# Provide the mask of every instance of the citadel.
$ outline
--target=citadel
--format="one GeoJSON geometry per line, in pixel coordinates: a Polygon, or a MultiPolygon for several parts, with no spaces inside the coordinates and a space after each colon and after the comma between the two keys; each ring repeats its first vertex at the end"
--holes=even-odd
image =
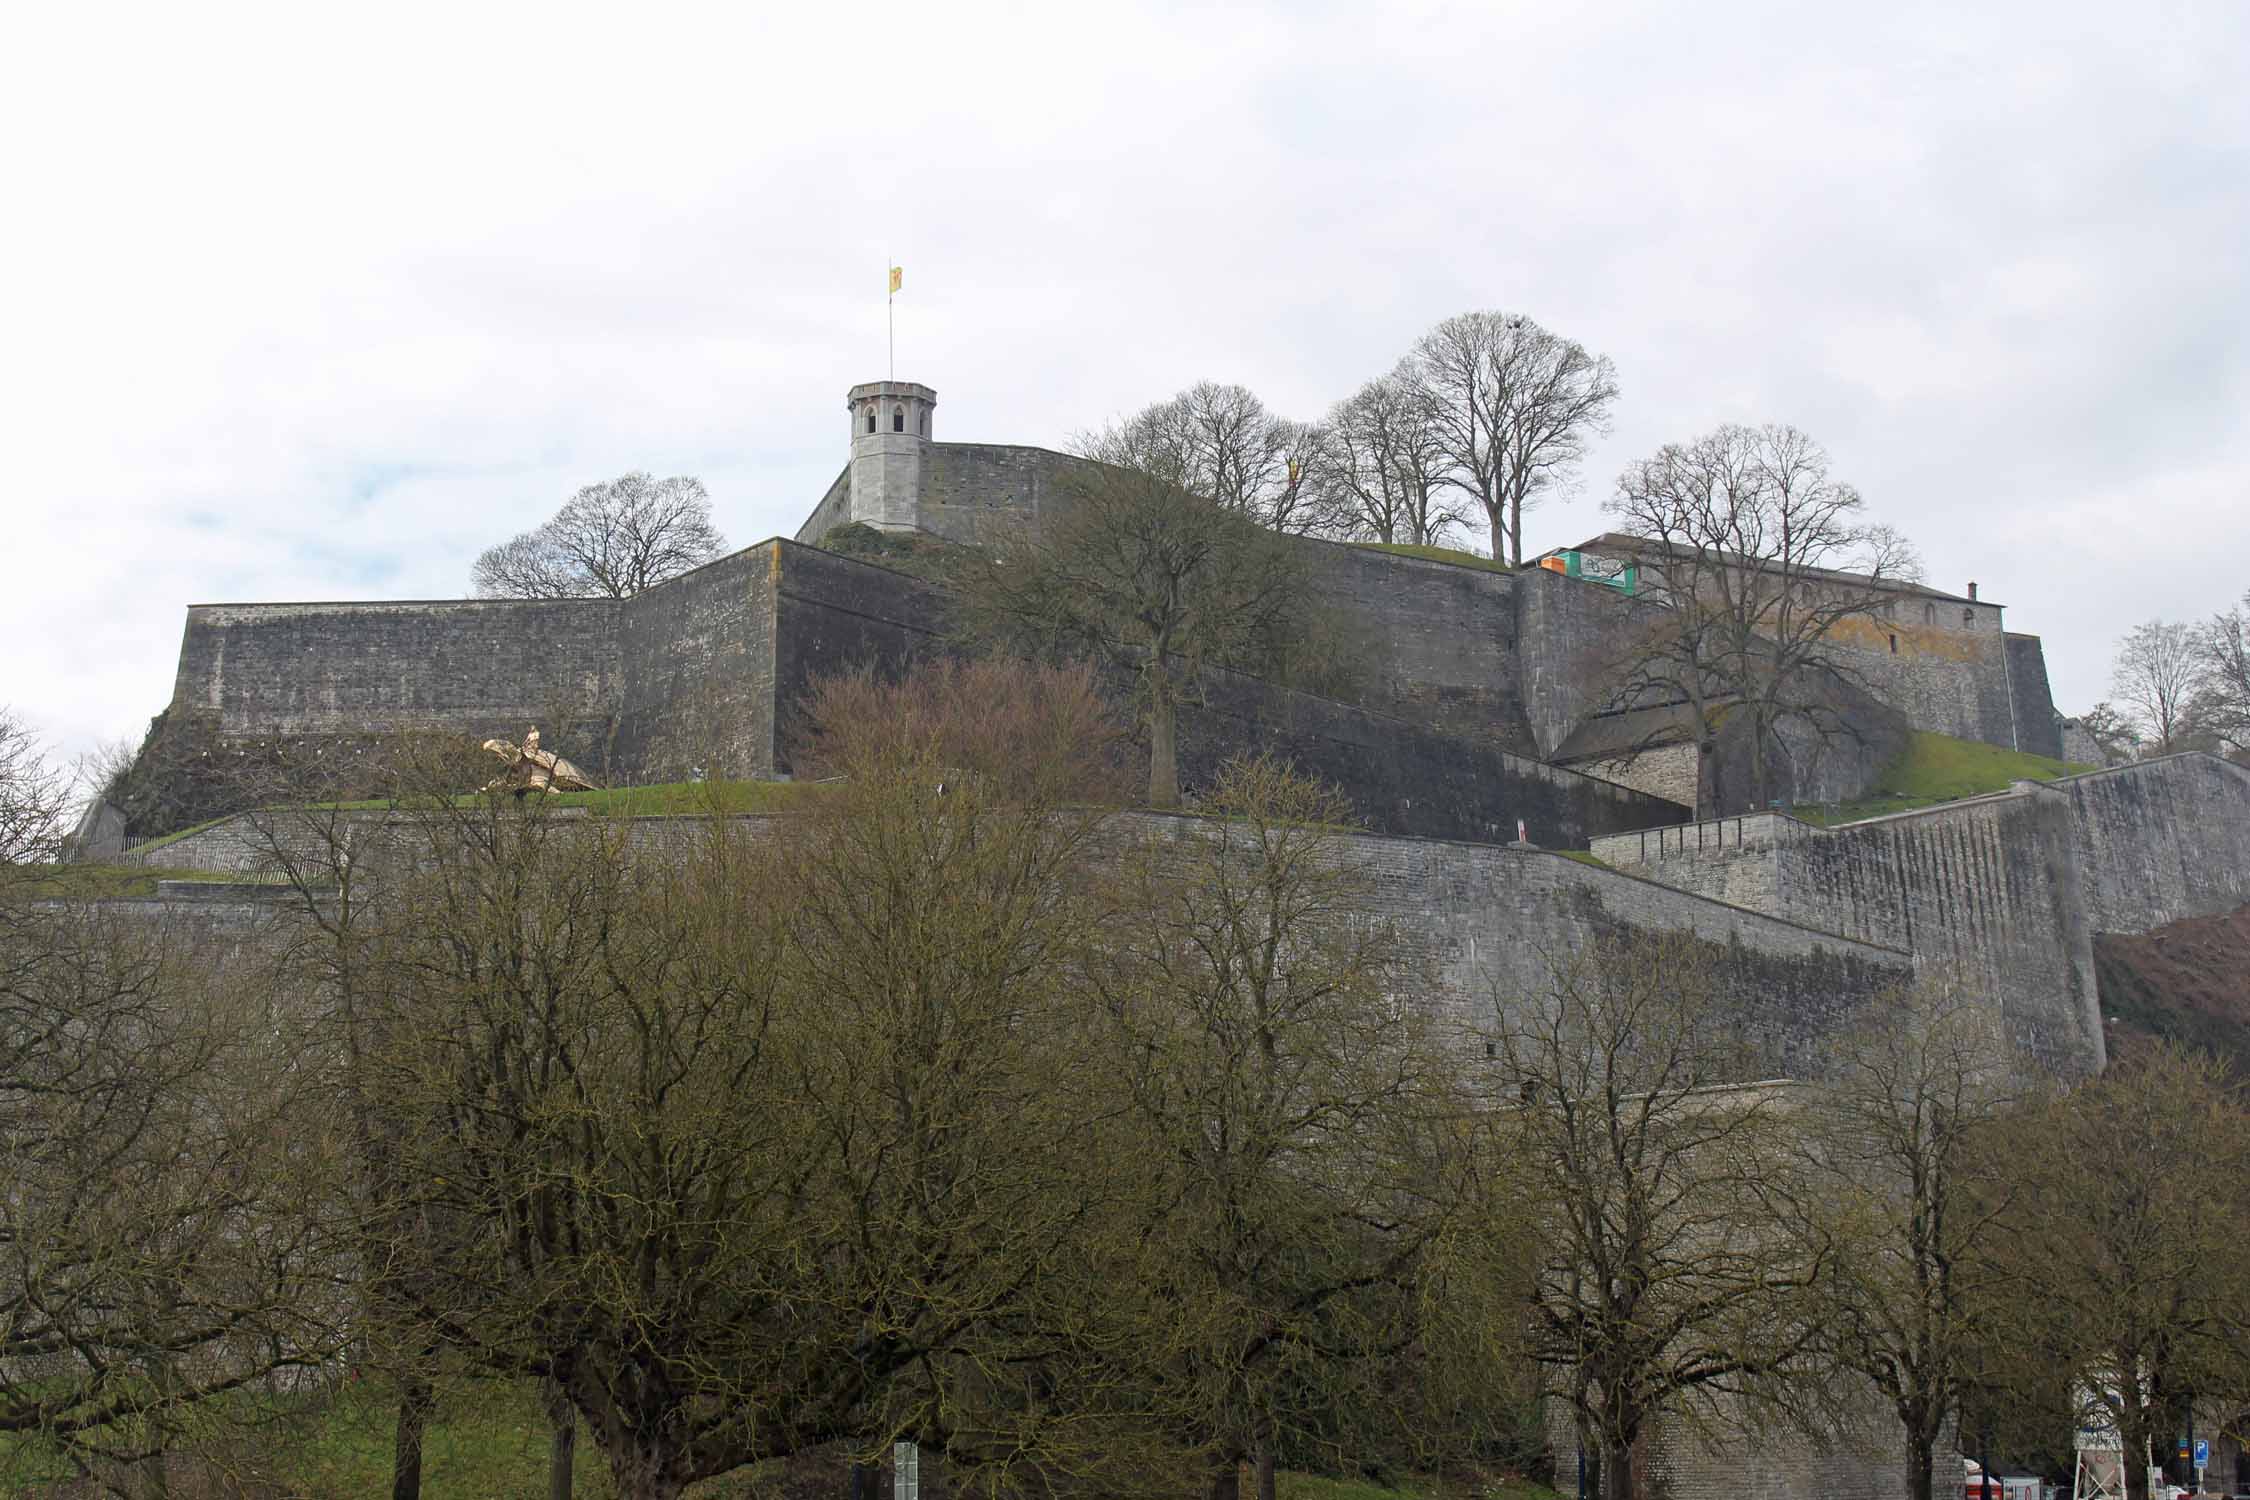
{"type": "MultiPolygon", "coordinates": [[[[1512,572],[1312,539],[1321,588],[1359,654],[1351,693],[1324,697],[1238,672],[1210,669],[1178,722],[1182,783],[1200,785],[1230,756],[1267,749],[1341,788],[1365,823],[1349,842],[1377,874],[1382,908],[1434,976],[1425,1003],[1474,1035],[1499,997],[1534,985],[1545,956],[1609,931],[1691,931],[1726,948],[1731,991],[1783,1076],[1817,1074],[1828,1042],[1874,992],[1940,968],[1992,998],[2027,1066],[2062,1077],[2098,1072],[2107,1056],[2092,950],[2098,934],[2135,934],[2250,904],[2250,770],[2193,753],[2033,781],[1939,806],[1828,826],[1747,802],[1739,772],[1669,729],[1665,705],[1612,710],[1597,669],[1641,616],[1628,577],[1633,539],[1605,535],[1512,572]]],[[[1037,447],[937,441],[935,390],[887,380],[850,388],[847,463],[798,528],[626,599],[194,604],[188,608],[167,725],[206,748],[432,729],[515,741],[528,725],[607,784],[790,776],[791,730],[815,678],[868,665],[887,673],[945,649],[945,589],[821,544],[843,525],[964,545],[1066,506],[1078,459],[1037,447]]],[[[2039,637],[2007,629],[2003,608],[1969,583],[1959,593],[1903,584],[1878,615],[1839,631],[1860,685],[1840,707],[1851,732],[1782,766],[1787,804],[1851,802],[1917,731],[2070,761],[2093,760],[2057,718],[2039,637]]],[[[1889,1470],[1854,1457],[1813,1455],[1757,1481],[1680,1457],[1672,1494],[1888,1494],[1889,1470]]],[[[260,845],[239,815],[127,855],[162,867],[247,871],[260,845]]],[[[195,901],[210,921],[255,898],[221,885],[195,901]]]]}

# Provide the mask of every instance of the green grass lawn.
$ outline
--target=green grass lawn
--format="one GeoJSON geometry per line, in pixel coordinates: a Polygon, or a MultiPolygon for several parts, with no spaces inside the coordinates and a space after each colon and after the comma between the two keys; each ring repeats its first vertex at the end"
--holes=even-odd
{"type": "MultiPolygon", "coordinates": [[[[596,790],[543,794],[549,807],[589,808],[605,815],[638,816],[722,813],[731,814],[779,811],[803,805],[807,798],[818,795],[817,783],[714,780],[605,788],[596,790]]],[[[408,805],[391,798],[318,805],[343,810],[388,810],[408,805]]],[[[464,793],[453,800],[455,807],[472,806],[486,793],[464,793]]]]}
{"type": "MultiPolygon", "coordinates": [[[[389,1490],[396,1414],[395,1389],[382,1379],[370,1378],[343,1387],[316,1407],[229,1435],[213,1432],[200,1473],[227,1475],[227,1492],[274,1500],[387,1494],[389,1490]]],[[[424,1438],[423,1493],[427,1500],[545,1500],[549,1435],[544,1416],[528,1383],[478,1379],[445,1387],[424,1438]]],[[[1366,1480],[1341,1480],[1286,1472],[1276,1477],[1279,1500],[1557,1500],[1554,1490],[1514,1480],[1470,1489],[1434,1484],[1387,1488],[1366,1480]]],[[[0,1438],[0,1479],[32,1493],[62,1472],[8,1438],[0,1438]]],[[[772,1495],[774,1475],[761,1468],[736,1471],[690,1488],[690,1500],[749,1500],[756,1494],[772,1495]]],[[[581,1500],[612,1500],[614,1493],[602,1455],[582,1425],[576,1453],[574,1494],[581,1500]]],[[[184,1492],[203,1494],[190,1480],[184,1492]]]]}
{"type": "MultiPolygon", "coordinates": [[[[588,808],[605,815],[626,816],[762,813],[799,807],[819,792],[818,784],[751,780],[735,781],[717,780],[618,787],[546,795],[550,806],[588,808]]],[[[381,811],[411,808],[414,804],[396,799],[377,798],[345,802],[313,804],[314,810],[381,811]]],[[[131,853],[147,854],[229,820],[221,817],[133,846],[131,853]]],[[[463,793],[452,800],[455,807],[472,806],[483,793],[463,793]]]]}
{"type": "Polygon", "coordinates": [[[134,865],[70,864],[17,867],[9,872],[10,889],[33,897],[91,900],[152,896],[160,880],[236,883],[256,882],[255,876],[188,869],[163,868],[134,865]]]}
{"type": "Polygon", "coordinates": [[[1916,730],[1907,748],[1884,769],[1874,790],[1864,798],[1838,806],[1799,806],[1794,815],[1812,823],[1834,824],[1937,805],[1967,797],[2006,790],[2012,781],[2026,779],[2049,780],[2098,768],[1916,730]]]}
{"type": "Polygon", "coordinates": [[[1350,544],[1364,549],[1469,567],[1491,572],[1506,573],[1512,571],[1507,565],[1487,556],[1463,550],[1450,548],[1373,542],[1356,542],[1350,544]]]}

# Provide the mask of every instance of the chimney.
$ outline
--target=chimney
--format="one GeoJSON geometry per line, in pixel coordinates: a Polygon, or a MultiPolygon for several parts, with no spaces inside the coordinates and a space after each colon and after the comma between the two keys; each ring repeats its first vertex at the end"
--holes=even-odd
{"type": "Polygon", "coordinates": [[[1977,599],[1977,584],[1973,581],[1969,581],[1967,588],[1967,596],[1969,600],[1974,601],[1977,599]]]}

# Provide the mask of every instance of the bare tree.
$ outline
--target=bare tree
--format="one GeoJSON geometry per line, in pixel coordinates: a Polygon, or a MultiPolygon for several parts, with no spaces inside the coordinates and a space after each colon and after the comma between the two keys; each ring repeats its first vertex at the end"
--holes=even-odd
{"type": "Polygon", "coordinates": [[[1811,1213],[1800,1225],[1808,1250],[1829,1252],[1833,1269],[1821,1285],[1828,1351],[1842,1368],[1870,1382],[1901,1425],[1908,1500],[1933,1500],[1933,1452],[1958,1418],[1980,1345],[1975,1319],[1990,1270],[1974,1253],[1988,1235],[2003,1232],[2014,1194],[2004,1161],[1991,1147],[1995,1123],[2018,1102],[2020,1071],[1992,1004],[1966,995],[1940,979],[1878,998],[1868,1017],[1835,1048],[1841,1062],[1835,1074],[1813,1089],[1804,1112],[1804,1144],[1814,1189],[1805,1202],[1811,1213]]]}
{"type": "Polygon", "coordinates": [[[1310,610],[1307,551],[1262,528],[1237,505],[1216,502],[1200,489],[1201,460],[1179,441],[1176,425],[1146,421],[1146,414],[1083,440],[1081,454],[1094,461],[1074,473],[1070,504],[1040,524],[999,538],[963,581],[957,624],[971,642],[1068,660],[1100,659],[1133,675],[1150,743],[1149,802],[1172,807],[1179,799],[1176,727],[1179,706],[1194,700],[1204,665],[1262,664],[1285,647],[1310,610]]]}
{"type": "Polygon", "coordinates": [[[1126,1124],[1119,1169],[1139,1181],[1127,1198],[1140,1212],[1118,1273],[1100,1285],[1108,1316],[1122,1317],[1132,1383],[1207,1461],[1212,1500],[1234,1500],[1241,1461],[1255,1461],[1262,1495],[1271,1500],[1276,1446],[1317,1443],[1343,1408],[1401,1400],[1404,1387],[1362,1375],[1414,1339],[1413,1273],[1421,1250],[1444,1222],[1445,1205],[1425,1190],[1420,1125],[1449,1114],[1451,1063],[1428,1015],[1391,997],[1412,987],[1407,958],[1386,927],[1357,917],[1368,883],[1335,834],[1351,813],[1335,792],[1264,759],[1230,765],[1206,804],[1216,819],[1181,842],[1159,838],[1130,877],[1130,928],[1088,973],[1108,1028],[1097,1052],[1113,1061],[1126,1124]]]}
{"type": "MultiPolygon", "coordinates": [[[[887,688],[860,677],[815,692],[806,761],[840,771],[841,785],[805,818],[766,826],[716,820],[660,849],[616,823],[555,817],[540,800],[456,799],[443,779],[381,823],[277,824],[272,856],[336,876],[324,897],[304,878],[306,926],[324,923],[317,966],[359,1019],[347,1036],[361,1126],[363,1259],[382,1284],[365,1302],[369,1337],[388,1349],[540,1381],[557,1407],[554,1488],[568,1483],[566,1431],[583,1425],[624,1496],[660,1497],[742,1464],[839,1443],[862,1455],[901,1435],[924,1439],[967,1467],[1007,1474],[1075,1463],[1088,1423],[1032,1421],[1022,1301],[1105,1181],[1084,1126],[1093,1063],[1071,995],[1099,809],[1077,805],[1108,783],[1115,730],[1085,675],[981,664],[887,688]]],[[[413,1479],[412,1444],[401,1441],[398,1488],[413,1479]]],[[[400,1410],[404,1436],[426,1405],[400,1410]]]]}
{"type": "Polygon", "coordinates": [[[2202,668],[2200,688],[2191,706],[2196,723],[2238,751],[2250,751],[2250,593],[2246,593],[2240,606],[2218,613],[2205,623],[2198,647],[2202,668]]]}
{"type": "Polygon", "coordinates": [[[1493,557],[1522,565],[1522,512],[1571,482],[1590,438],[1604,432],[1619,389],[1613,363],[1519,315],[1484,310],[1450,317],[1421,337],[1401,368],[1405,377],[1427,401],[1449,459],[1448,480],[1478,505],[1489,523],[1493,557]]]}
{"type": "Polygon", "coordinates": [[[2181,747],[2190,723],[2189,709],[2206,680],[2207,658],[2193,626],[2154,619],[2134,628],[2119,644],[2112,666],[2112,691],[2143,735],[2144,753],[2167,754],[2181,747]]]}
{"type": "Polygon", "coordinates": [[[51,862],[59,852],[66,832],[65,819],[69,805],[69,780],[51,763],[38,739],[13,711],[0,706],[0,874],[10,868],[51,862]]]}
{"type": "Polygon", "coordinates": [[[1272,412],[1256,394],[1244,386],[1203,381],[1150,406],[1113,428],[1108,438],[1122,438],[1141,460],[1176,473],[1186,490],[1274,530],[1300,534],[1328,529],[1327,488],[1321,474],[1331,459],[1325,430],[1319,423],[1298,423],[1272,412]]]}
{"type": "Polygon", "coordinates": [[[1333,473],[1341,460],[1332,434],[1323,423],[1284,420],[1277,425],[1283,460],[1283,481],[1263,510],[1264,522],[1278,532],[1296,535],[1329,534],[1339,529],[1335,504],[1337,496],[1333,473]]]}
{"type": "Polygon", "coordinates": [[[2121,1438],[2128,1495],[2146,1500],[2148,1474],[2141,1457],[2159,1450],[2192,1399],[2241,1411],[2250,1397],[2250,1263],[2239,1236],[2250,1174],[2250,1124],[2236,1083],[2224,1065],[2168,1043],[2126,1054],[2105,1073],[2021,1115],[2003,1145],[2015,1195],[2009,1233],[1981,1236],[1976,1250],[2007,1287],[2002,1328],[2009,1354],[1993,1379],[2038,1382],[2047,1370],[2067,1372],[2090,1404],[2075,1425],[2109,1427],[2121,1438]]]}
{"type": "Polygon", "coordinates": [[[725,540],[712,522],[710,501],[700,481],[689,476],[656,480],[639,471],[581,489],[546,523],[480,553],[473,570],[473,586],[478,597],[558,598],[591,596],[626,597],[715,559],[725,551],[725,540]]]}
{"type": "Polygon", "coordinates": [[[1778,1085],[1741,1084],[1753,1074],[1748,1048],[1729,1036],[1718,1012],[1717,956],[1683,933],[1659,938],[1603,938],[1551,962],[1547,989],[1503,1000],[1497,1036],[1499,1093],[1521,1104],[1496,1113],[1490,1150],[1504,1165],[1495,1214],[1523,1214],[1543,1252],[1529,1292],[1528,1353],[1549,1371],[1588,1446],[1600,1455],[1605,1500],[1638,1500],[1641,1438],[1655,1422],[1697,1403],[1719,1416],[1727,1402],[1760,1399],[1815,1346],[1811,1290],[1826,1272],[1825,1262],[1777,1227],[1794,1214],[1778,1085]]]}
{"type": "Polygon", "coordinates": [[[1670,444],[1626,469],[1605,508],[1642,544],[1643,596],[1657,611],[1612,667],[1614,701],[1627,705],[1680,704],[1701,756],[1711,753],[1723,714],[1748,714],[1752,802],[1762,808],[1769,799],[1769,754],[1783,725],[1794,724],[1824,739],[1849,730],[1833,696],[1835,685],[1856,675],[1832,636],[1844,621],[1880,615],[1920,572],[1912,548],[1895,531],[1863,520],[1864,502],[1856,488],[1831,476],[1826,450],[1794,427],[1725,425],[1687,444],[1670,444]]]}
{"type": "Polygon", "coordinates": [[[112,1487],[157,1481],[192,1427],[254,1423],[272,1413],[262,1398],[313,1381],[349,1339],[347,1238],[335,1182],[332,1119],[303,1016],[277,1004],[257,965],[238,954],[227,964],[185,930],[87,903],[30,903],[0,892],[0,1151],[7,1179],[0,1207],[0,1468],[58,1458],[112,1487]]]}
{"type": "Polygon", "coordinates": [[[1432,419],[1429,403],[1411,382],[1396,374],[1371,382],[1334,408],[1327,424],[1335,457],[1325,476],[1336,499],[1332,507],[1339,529],[1382,542],[1434,546],[1462,522],[1449,503],[1454,492],[1444,479],[1448,465],[1439,429],[1432,419]]]}

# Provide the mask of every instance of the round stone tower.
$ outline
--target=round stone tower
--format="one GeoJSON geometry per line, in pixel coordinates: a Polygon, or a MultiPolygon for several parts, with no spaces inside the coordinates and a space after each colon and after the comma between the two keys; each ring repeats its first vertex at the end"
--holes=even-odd
{"type": "Polygon", "coordinates": [[[909,382],[883,381],[853,386],[847,400],[851,429],[849,520],[888,530],[919,530],[919,503],[925,456],[931,439],[935,394],[933,388],[909,382]]]}

